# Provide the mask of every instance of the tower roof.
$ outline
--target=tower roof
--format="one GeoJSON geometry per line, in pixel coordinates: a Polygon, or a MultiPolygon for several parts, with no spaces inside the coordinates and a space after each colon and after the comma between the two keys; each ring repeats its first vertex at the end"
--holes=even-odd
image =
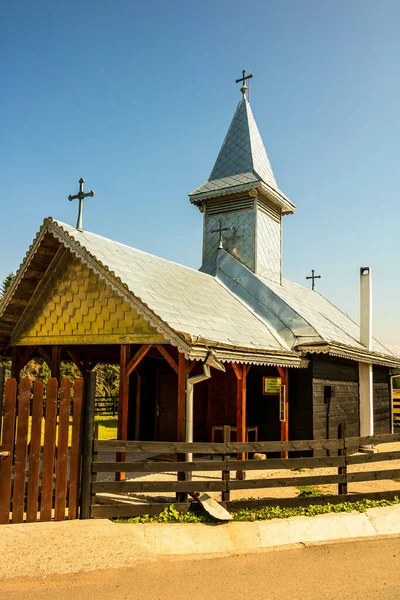
{"type": "Polygon", "coordinates": [[[272,168],[248,100],[244,97],[239,103],[224,141],[208,181],[190,194],[191,201],[195,203],[208,198],[239,192],[261,187],[279,204],[283,204],[284,212],[293,212],[294,206],[278,188],[272,168]]]}

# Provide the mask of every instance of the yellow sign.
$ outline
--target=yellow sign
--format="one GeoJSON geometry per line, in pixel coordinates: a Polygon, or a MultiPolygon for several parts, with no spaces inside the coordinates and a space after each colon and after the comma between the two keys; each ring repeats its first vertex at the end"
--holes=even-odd
{"type": "Polygon", "coordinates": [[[266,395],[280,395],[281,379],[280,377],[263,377],[263,394],[266,395]]]}

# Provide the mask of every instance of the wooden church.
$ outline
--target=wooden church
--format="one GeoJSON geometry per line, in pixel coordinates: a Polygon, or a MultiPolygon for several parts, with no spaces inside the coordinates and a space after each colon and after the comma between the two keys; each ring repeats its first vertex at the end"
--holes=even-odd
{"type": "MultiPolygon", "coordinates": [[[[361,268],[361,328],[317,292],[282,278],[282,227],[284,215],[295,213],[295,206],[278,187],[246,94],[247,88],[243,79],[242,96],[208,181],[190,194],[190,200],[204,216],[203,263],[198,271],[149,254],[83,230],[80,220],[75,228],[47,217],[44,221],[0,307],[0,354],[11,356],[14,377],[33,356],[46,360],[54,377],[59,376],[60,360],[73,360],[83,375],[99,363],[117,363],[120,367],[118,439],[209,441],[219,439],[224,425],[230,425],[237,440],[277,440],[337,437],[337,423],[346,421],[348,435],[391,432],[390,368],[400,366],[400,360],[372,336],[370,270],[361,268]]],[[[82,179],[78,198],[81,205],[84,196],[82,179]]]]}

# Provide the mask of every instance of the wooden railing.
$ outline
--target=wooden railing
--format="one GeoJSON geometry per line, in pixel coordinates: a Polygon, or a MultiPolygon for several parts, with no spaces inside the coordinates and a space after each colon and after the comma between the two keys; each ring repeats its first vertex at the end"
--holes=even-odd
{"type": "MultiPolygon", "coordinates": [[[[107,441],[93,440],[93,459],[90,476],[91,517],[134,516],[141,514],[158,514],[166,505],[159,502],[138,505],[118,503],[99,504],[95,494],[109,493],[118,494],[173,492],[179,494],[180,498],[188,493],[205,492],[221,492],[224,505],[228,507],[271,505],[290,506],[343,501],[364,498],[393,498],[400,491],[376,492],[365,494],[348,494],[348,484],[365,481],[392,480],[400,477],[400,468],[388,469],[378,469],[383,462],[400,460],[400,451],[372,453],[355,453],[360,446],[381,444],[400,441],[400,434],[386,434],[370,437],[344,437],[340,439],[235,443],[228,441],[220,443],[193,443],[147,442],[111,440],[107,441]],[[251,490],[273,488],[322,485],[337,484],[337,494],[310,498],[266,498],[255,500],[231,500],[231,492],[235,490],[248,490],[251,497],[251,490]],[[320,475],[310,474],[261,478],[251,478],[252,471],[313,469],[316,468],[337,468],[337,473],[320,475]],[[172,455],[172,461],[160,459],[155,461],[149,458],[124,462],[105,462],[101,460],[102,453],[118,453],[145,453],[149,455],[172,455]],[[141,481],[129,480],[129,473],[144,474],[177,473],[177,481],[141,481]],[[264,460],[237,460],[236,455],[244,453],[275,453],[290,452],[291,458],[268,458],[264,460]],[[99,473],[121,473],[127,473],[127,479],[120,481],[95,481],[99,473]],[[192,474],[198,472],[221,472],[221,479],[210,480],[205,478],[192,481],[192,474]],[[349,472],[349,466],[378,463],[376,470],[349,472]],[[336,455],[296,457],[292,455],[304,453],[312,454],[317,451],[336,455]],[[177,459],[188,453],[194,454],[193,462],[183,462],[177,459]],[[249,479],[242,477],[243,472],[250,472],[249,479]]],[[[177,509],[187,510],[189,502],[178,502],[177,509]]],[[[224,439],[230,440],[229,428],[225,428],[224,439]]]]}

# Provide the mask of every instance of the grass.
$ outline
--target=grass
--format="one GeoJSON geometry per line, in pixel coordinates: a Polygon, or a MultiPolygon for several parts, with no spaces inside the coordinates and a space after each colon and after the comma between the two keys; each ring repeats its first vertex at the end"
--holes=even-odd
{"type": "MultiPolygon", "coordinates": [[[[117,417],[99,415],[95,417],[95,421],[98,425],[98,439],[102,440],[106,440],[113,439],[117,437],[117,417]]],[[[72,427],[73,417],[69,416],[69,422],[68,445],[71,446],[72,440],[72,427]]],[[[29,417],[28,428],[28,444],[31,438],[31,431],[32,417],[29,417]]],[[[42,418],[41,439],[41,445],[44,445],[44,418],[42,418]]],[[[58,427],[57,432],[58,434],[58,427]]],[[[17,420],[18,423],[18,417],[17,420]]]]}
{"type": "MultiPolygon", "coordinates": [[[[393,501],[383,500],[371,500],[367,499],[356,502],[346,502],[338,504],[313,505],[301,507],[290,507],[268,506],[260,508],[250,509],[242,509],[231,512],[234,521],[249,521],[268,520],[276,518],[282,519],[297,516],[305,516],[309,517],[321,514],[334,513],[349,513],[355,511],[361,513],[365,512],[371,508],[390,506],[400,504],[400,497],[396,496],[393,501]]],[[[113,522],[122,524],[133,523],[213,523],[217,521],[207,514],[189,511],[185,514],[181,514],[173,504],[164,509],[159,515],[154,516],[144,515],[137,517],[125,519],[111,519],[113,522]]]]}
{"type": "Polygon", "coordinates": [[[311,497],[318,497],[322,495],[324,495],[314,486],[310,485],[308,485],[303,486],[298,486],[297,488],[299,492],[298,497],[302,498],[311,497]]]}

